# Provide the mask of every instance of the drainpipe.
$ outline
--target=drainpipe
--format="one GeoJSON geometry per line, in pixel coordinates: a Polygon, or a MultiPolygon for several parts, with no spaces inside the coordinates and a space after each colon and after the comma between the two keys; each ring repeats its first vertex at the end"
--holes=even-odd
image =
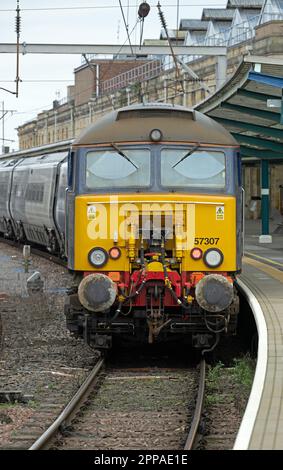
{"type": "Polygon", "coordinates": [[[54,127],[55,143],[58,139],[57,138],[57,110],[54,110],[54,127]]]}

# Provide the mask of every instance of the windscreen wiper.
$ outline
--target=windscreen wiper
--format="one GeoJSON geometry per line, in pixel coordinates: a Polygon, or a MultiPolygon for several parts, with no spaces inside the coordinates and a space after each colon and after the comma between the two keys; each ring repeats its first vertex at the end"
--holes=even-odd
{"type": "Polygon", "coordinates": [[[122,151],[115,143],[111,143],[111,145],[118,153],[120,155],[124,158],[129,162],[138,170],[140,168],[122,151]]]}
{"type": "Polygon", "coordinates": [[[197,144],[197,145],[189,150],[179,161],[172,166],[172,168],[176,168],[175,167],[189,156],[196,150],[200,147],[200,144],[197,144]]]}

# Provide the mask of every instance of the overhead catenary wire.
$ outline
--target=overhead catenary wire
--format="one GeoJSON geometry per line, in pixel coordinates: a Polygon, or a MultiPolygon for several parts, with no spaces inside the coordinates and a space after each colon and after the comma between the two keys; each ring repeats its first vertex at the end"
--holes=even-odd
{"type": "Polygon", "coordinates": [[[161,9],[161,5],[159,1],[158,2],[157,7],[161,23],[165,32],[167,39],[175,65],[176,75],[176,87],[178,82],[181,84],[182,92],[184,93],[183,83],[181,82],[180,78],[179,69],[179,65],[175,54],[173,48],[170,36],[168,31],[167,24],[165,18],[165,16],[161,9]]]}
{"type": "Polygon", "coordinates": [[[17,12],[16,19],[16,27],[15,29],[17,37],[17,44],[16,63],[16,81],[15,79],[16,85],[16,96],[18,99],[19,89],[19,84],[20,80],[19,73],[19,66],[20,68],[19,62],[19,58],[20,54],[19,50],[20,44],[20,40],[21,22],[20,9],[19,4],[19,0],[17,0],[17,5],[16,14],[17,12]]]}
{"type": "MultiPolygon", "coordinates": [[[[107,8],[111,8],[106,5],[102,5],[104,6],[87,7],[67,8],[48,8],[46,9],[42,8],[26,9],[21,8],[21,12],[26,11],[37,11],[52,10],[57,11],[55,10],[83,9],[87,10],[88,9],[94,9],[98,8],[100,9],[107,8]]],[[[71,80],[20,80],[21,83],[42,83],[42,84],[50,82],[50,83],[54,82],[71,82],[71,80]]],[[[6,89],[2,87],[0,87],[0,89],[2,89],[12,94],[15,94],[15,92],[6,89]]],[[[29,114],[33,112],[33,111],[28,111],[26,112],[20,112],[16,114],[29,114]]],[[[122,50],[122,47],[116,55],[116,59],[118,57],[122,50]]],[[[82,90],[81,92],[75,94],[75,96],[77,96],[84,92],[86,90],[82,90]]],[[[41,106],[35,110],[41,110],[45,107],[41,106]]],[[[166,9],[169,6],[176,7],[176,5],[166,5],[166,9]]],[[[129,5],[129,8],[135,7],[135,5],[129,5]]],[[[111,63],[108,68],[111,69],[112,65],[111,63]]],[[[138,22],[137,22],[134,28],[137,26],[138,22]]],[[[8,86],[9,81],[6,81],[8,86]]],[[[10,11],[15,11],[15,9],[14,9],[10,11]]],[[[10,81],[14,83],[16,82],[14,81],[10,81]]],[[[125,41],[125,45],[126,43],[128,41],[125,41]]],[[[5,82],[3,81],[5,80],[1,81],[0,82],[5,82]]],[[[0,11],[4,11],[2,10],[0,9],[0,11]]],[[[133,42],[133,38],[131,38],[132,40],[133,42]]],[[[117,6],[116,4],[115,9],[117,6]]]]}
{"type": "MultiPolygon", "coordinates": [[[[104,71],[103,75],[100,77],[100,81],[102,81],[106,74],[108,74],[111,69],[113,66],[115,62],[115,61],[122,51],[128,40],[127,38],[124,43],[123,43],[113,59],[111,63],[108,68],[104,71]]],[[[139,20],[137,19],[135,24],[129,34],[129,36],[131,36],[136,28],[139,20]]],[[[90,88],[86,89],[89,90],[89,89],[90,88]]]]}
{"type": "MultiPolygon", "coordinates": [[[[57,10],[61,9],[65,10],[72,9],[79,9],[77,8],[83,9],[102,8],[106,8],[110,7],[107,5],[103,5],[105,6],[85,7],[69,7],[71,8],[63,7],[47,8],[47,10],[57,10]]],[[[24,80],[24,82],[36,83],[45,82],[54,82],[58,81],[59,82],[61,80],[24,80]]],[[[29,9],[21,9],[21,11],[28,10],[32,11],[33,10],[37,11],[44,10],[44,8],[37,8],[31,9],[33,8],[29,9]]],[[[125,42],[119,51],[116,55],[116,57],[119,55],[123,47],[127,41],[125,41],[125,42]]],[[[128,3],[127,7],[130,8],[136,6],[134,5],[129,5],[129,0],[128,3]]],[[[136,25],[137,25],[138,21],[137,22],[133,29],[135,29],[136,25]]],[[[120,5],[122,5],[121,1],[119,1],[120,5]]],[[[109,66],[111,69],[112,64],[109,66]]],[[[171,5],[176,7],[176,3],[175,5],[171,5]]],[[[166,5],[166,7],[170,6],[170,5],[166,5]]]]}
{"type": "MultiPolygon", "coordinates": [[[[14,115],[6,116],[8,117],[5,119],[9,119],[15,116],[16,115],[31,115],[37,112],[41,112],[43,110],[41,109],[46,109],[49,105],[50,107],[50,103],[49,103],[36,108],[35,108],[25,111],[17,111],[12,114],[14,115]]],[[[198,83],[198,80],[192,79],[191,80],[187,79],[186,81],[187,81],[191,83],[198,83]]],[[[78,96],[82,93],[92,88],[88,87],[87,89],[81,90],[81,93],[74,94],[76,95],[74,96],[78,96]]],[[[111,107],[114,108],[112,101],[111,103],[111,107]]],[[[206,81],[212,81],[212,79],[210,79],[206,81]]],[[[175,94],[171,97],[175,96],[179,96],[175,94]]],[[[163,101],[163,99],[159,100],[156,101],[163,101]]],[[[48,112],[53,110],[49,109],[48,112]]],[[[160,89],[163,89],[163,87],[160,87],[160,89]]],[[[108,97],[109,99],[110,102],[110,97],[108,97]]]]}
{"type": "Polygon", "coordinates": [[[128,25],[125,17],[123,7],[121,3],[121,0],[119,0],[119,3],[124,24],[126,31],[126,32],[128,39],[131,50],[131,53],[134,54],[130,38],[128,25]]]}
{"type": "MultiPolygon", "coordinates": [[[[119,49],[112,61],[101,76],[100,76],[99,80],[100,84],[101,82],[105,76],[107,74],[110,72],[117,58],[122,51],[123,48],[128,40],[129,39],[126,39],[122,46],[119,49]]],[[[89,87],[74,95],[74,97],[76,97],[83,93],[92,89],[92,87],[89,87]]],[[[130,33],[129,34],[130,37],[136,28],[139,20],[139,19],[137,19],[135,24],[130,33]]],[[[105,95],[107,96],[107,98],[111,104],[111,105],[114,110],[114,106],[109,95],[105,95]]]]}
{"type": "MultiPolygon", "coordinates": [[[[72,80],[23,80],[20,82],[25,83],[34,83],[55,82],[72,82],[72,80]]],[[[44,108],[48,107],[50,105],[49,104],[23,112],[18,112],[13,114],[31,114],[34,112],[41,111],[43,107],[44,108]]],[[[115,61],[115,59],[114,58],[112,62],[109,66],[104,72],[102,76],[101,75],[101,80],[103,80],[104,76],[109,73],[109,72],[113,66],[115,61]]],[[[79,92],[74,94],[74,98],[80,96],[81,94],[86,92],[92,90],[92,86],[85,88],[79,92]]],[[[118,52],[117,53],[116,58],[118,57],[121,52],[127,41],[127,38],[124,43],[121,46],[118,52]]],[[[135,24],[130,33],[130,37],[132,35],[138,23],[138,18],[135,24]]],[[[0,80],[0,84],[2,82],[6,83],[13,82],[10,80],[0,80]]],[[[9,92],[14,94],[16,92],[9,92]]],[[[9,90],[4,89],[8,92],[9,90]]]]}
{"type": "MultiPolygon", "coordinates": [[[[17,114],[31,114],[38,111],[40,112],[43,109],[47,108],[52,104],[48,103],[39,107],[30,109],[31,110],[15,112],[14,115],[17,114]]],[[[92,87],[87,87],[82,90],[78,93],[74,93],[74,97],[78,97],[79,96],[83,93],[92,89],[92,87]]],[[[194,78],[188,79],[187,77],[186,81],[190,83],[199,83],[200,79],[192,79],[194,78]]],[[[27,82],[34,83],[42,82],[42,80],[22,80],[22,84],[27,82]]],[[[213,85],[214,81],[211,77],[210,79],[205,79],[206,83],[207,83],[211,82],[213,85]]],[[[60,81],[71,82],[71,80],[62,80],[60,81]]],[[[159,90],[163,90],[163,86],[160,86],[159,90]]]]}
{"type": "MultiPolygon", "coordinates": [[[[112,9],[121,8],[117,5],[113,4],[111,5],[107,5],[85,6],[59,7],[52,7],[30,8],[21,8],[21,12],[28,11],[50,11],[83,10],[108,9],[112,9]]],[[[197,2],[193,3],[188,3],[180,5],[183,7],[223,7],[226,2],[210,3],[200,3],[197,2]]],[[[129,8],[135,8],[136,10],[137,4],[127,4],[122,7],[129,8]]],[[[166,4],[166,8],[176,8],[176,3],[166,4]]],[[[14,9],[5,8],[7,9],[0,9],[0,12],[13,12],[14,9]]]]}
{"type": "Polygon", "coordinates": [[[97,73],[97,69],[95,65],[90,62],[86,54],[82,54],[84,58],[84,59],[89,67],[92,73],[94,78],[95,84],[96,89],[99,89],[99,77],[97,73]]]}
{"type": "Polygon", "coordinates": [[[16,54],[16,80],[15,78],[16,86],[16,91],[13,91],[3,87],[0,87],[0,90],[2,90],[14,95],[18,98],[18,91],[20,79],[19,76],[19,45],[20,35],[21,21],[19,4],[19,0],[17,0],[16,16],[15,29],[17,37],[16,42],[17,49],[16,54]]]}
{"type": "Polygon", "coordinates": [[[5,91],[11,94],[16,94],[16,92],[10,90],[3,87],[0,87],[0,91],[1,90],[5,91]]]}
{"type": "Polygon", "coordinates": [[[179,34],[179,14],[180,4],[179,0],[177,0],[177,12],[176,27],[176,41],[178,44],[179,34]]]}
{"type": "MultiPolygon", "coordinates": [[[[55,82],[53,83],[60,82],[74,82],[71,80],[62,80],[64,79],[56,80],[27,80],[23,79],[21,83],[34,83],[55,82]]],[[[25,111],[20,111],[13,114],[31,114],[34,112],[41,111],[44,107],[44,109],[51,105],[48,103],[44,105],[42,105],[42,106],[25,111]]],[[[74,94],[74,97],[77,97],[86,92],[92,89],[92,87],[86,87],[88,88],[84,88],[79,92],[74,94]]],[[[200,79],[196,79],[192,78],[191,79],[187,78],[186,81],[190,83],[199,83],[200,79]]],[[[215,82],[213,78],[206,78],[205,81],[208,85],[208,83],[214,84],[214,82],[215,82]]],[[[8,83],[13,82],[12,80],[0,80],[0,83],[8,83]]],[[[103,78],[105,74],[109,72],[108,68],[103,75],[102,78],[103,78]]],[[[110,63],[109,68],[113,67],[110,63]]],[[[163,89],[163,86],[160,86],[160,89],[163,89]]]]}
{"type": "MultiPolygon", "coordinates": [[[[33,80],[25,79],[20,81],[23,83],[39,83],[52,82],[56,83],[57,82],[69,82],[73,83],[73,80],[61,79],[53,79],[45,80],[37,79],[33,80]]],[[[23,112],[18,112],[14,114],[30,114],[34,112],[41,111],[43,107],[44,108],[48,107],[51,104],[46,104],[46,105],[23,112]]],[[[74,94],[74,98],[77,97],[86,92],[92,90],[92,86],[85,88],[79,92],[74,94]]],[[[112,62],[109,66],[104,72],[102,76],[101,75],[101,80],[103,80],[104,76],[109,73],[109,72],[113,66],[115,60],[114,58],[112,62]]],[[[127,41],[127,39],[120,48],[118,52],[117,53],[116,57],[120,54],[127,41]]],[[[130,33],[131,36],[133,33],[138,23],[138,19],[135,24],[130,33]]],[[[14,82],[11,80],[0,80],[0,82],[7,83],[14,82]]],[[[13,93],[15,92],[10,92],[13,93]]]]}
{"type": "MultiPolygon", "coordinates": [[[[71,79],[24,79],[20,81],[23,83],[57,83],[59,82],[66,83],[70,82],[73,83],[73,80],[71,79]]],[[[14,80],[0,80],[0,83],[9,83],[14,82],[14,80]]]]}

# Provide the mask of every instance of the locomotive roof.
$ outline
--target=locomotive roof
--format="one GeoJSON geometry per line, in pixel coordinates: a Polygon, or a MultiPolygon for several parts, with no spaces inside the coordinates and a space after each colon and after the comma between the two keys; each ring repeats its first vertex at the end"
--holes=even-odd
{"type": "Polygon", "coordinates": [[[195,110],[181,106],[166,104],[154,103],[146,104],[134,105],[122,108],[111,112],[99,119],[92,125],[82,132],[80,136],[74,141],[73,145],[78,146],[114,142],[127,142],[150,141],[150,132],[154,129],[160,129],[162,133],[162,141],[171,142],[191,142],[204,143],[233,146],[238,145],[236,141],[228,131],[222,126],[209,117],[195,110]]]}

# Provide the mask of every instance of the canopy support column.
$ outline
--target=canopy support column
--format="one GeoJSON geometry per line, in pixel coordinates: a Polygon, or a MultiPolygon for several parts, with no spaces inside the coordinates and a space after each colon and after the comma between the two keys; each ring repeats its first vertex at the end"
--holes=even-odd
{"type": "Polygon", "coordinates": [[[216,59],[216,90],[217,90],[223,86],[227,78],[227,57],[225,56],[218,56],[216,59]]]}
{"type": "Polygon", "coordinates": [[[262,159],[261,162],[261,209],[262,229],[262,233],[259,238],[259,243],[272,243],[272,237],[269,233],[269,175],[269,161],[266,159],[262,159]]]}

